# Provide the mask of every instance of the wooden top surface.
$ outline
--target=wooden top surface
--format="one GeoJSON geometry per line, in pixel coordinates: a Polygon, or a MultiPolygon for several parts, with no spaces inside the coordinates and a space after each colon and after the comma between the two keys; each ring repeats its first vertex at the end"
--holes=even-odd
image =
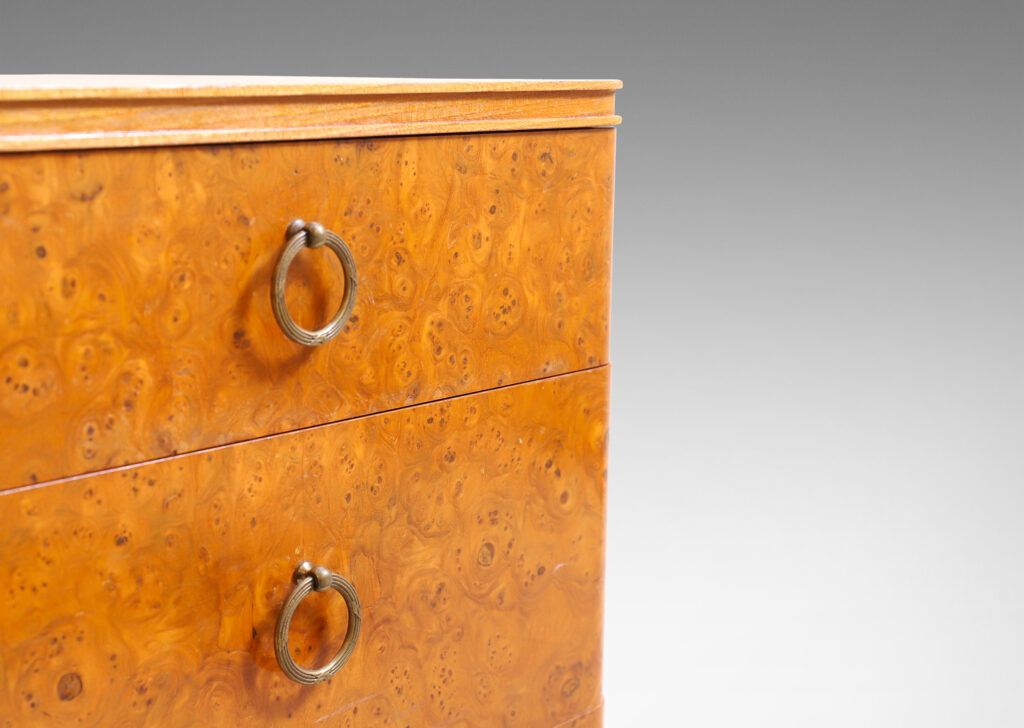
{"type": "Polygon", "coordinates": [[[317,96],[400,94],[457,94],[491,92],[613,91],[622,87],[621,81],[611,80],[425,79],[395,78],[248,76],[158,75],[0,75],[0,101],[36,101],[82,99],[158,99],[317,96]]]}
{"type": "Polygon", "coordinates": [[[359,137],[572,128],[617,125],[621,120],[614,110],[614,92],[623,85],[618,80],[488,80],[329,78],[319,77],[0,75],[0,152],[159,146],[359,137]]]}

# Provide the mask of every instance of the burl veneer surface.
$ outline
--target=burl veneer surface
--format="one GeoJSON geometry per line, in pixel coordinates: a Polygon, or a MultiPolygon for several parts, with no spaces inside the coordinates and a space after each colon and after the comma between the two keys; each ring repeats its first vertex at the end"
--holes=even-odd
{"type": "MultiPolygon", "coordinates": [[[[0,726],[267,726],[540,726],[600,724],[600,703],[607,368],[601,368],[57,483],[8,492],[0,497],[0,544],[4,558],[0,583],[0,726]],[[363,604],[363,629],[352,659],[329,683],[303,687],[285,678],[273,656],[273,629],[296,563],[304,558],[332,568],[353,581],[363,604]]],[[[294,620],[290,644],[300,664],[323,664],[340,645],[346,625],[344,602],[336,593],[308,596],[294,620]]]]}
{"type": "MultiPolygon", "coordinates": [[[[0,154],[0,488],[52,479],[599,365],[606,362],[614,131],[605,128],[574,131],[81,152],[0,154]],[[347,241],[358,265],[359,290],[351,322],[334,341],[321,347],[304,347],[284,338],[272,314],[269,291],[287,223],[295,217],[319,221],[347,241]]],[[[301,252],[289,275],[288,302],[297,321],[307,327],[323,325],[341,301],[343,274],[328,250],[301,252]]]]}

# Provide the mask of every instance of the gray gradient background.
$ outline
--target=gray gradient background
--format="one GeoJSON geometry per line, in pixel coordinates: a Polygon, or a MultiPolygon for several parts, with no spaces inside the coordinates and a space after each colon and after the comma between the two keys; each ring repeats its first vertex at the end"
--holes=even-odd
{"type": "Polygon", "coordinates": [[[613,319],[613,390],[605,690],[608,726],[1024,726],[1024,349],[1021,326],[1024,309],[1024,3],[1019,2],[420,2],[61,2],[0,0],[0,68],[4,72],[110,72],[492,77],[621,77],[613,319]]]}

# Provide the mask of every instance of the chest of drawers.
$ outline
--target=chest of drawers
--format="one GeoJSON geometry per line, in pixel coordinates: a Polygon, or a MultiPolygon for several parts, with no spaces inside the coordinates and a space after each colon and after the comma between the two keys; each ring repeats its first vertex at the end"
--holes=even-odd
{"type": "Polygon", "coordinates": [[[609,294],[616,82],[523,82],[225,78],[0,77],[0,596],[0,726],[79,725],[595,726],[600,724],[609,294]]]}

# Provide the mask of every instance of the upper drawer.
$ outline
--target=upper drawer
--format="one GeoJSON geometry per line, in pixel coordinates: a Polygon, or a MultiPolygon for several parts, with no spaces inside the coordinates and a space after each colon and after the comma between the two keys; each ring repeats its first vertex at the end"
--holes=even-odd
{"type": "MultiPolygon", "coordinates": [[[[614,131],[606,128],[572,131],[4,155],[0,157],[0,421],[0,488],[124,464],[602,364],[606,362],[614,131]],[[318,221],[347,241],[358,267],[359,288],[352,319],[337,338],[321,347],[304,347],[285,338],[272,313],[269,286],[292,218],[318,221]]],[[[334,311],[343,289],[340,265],[323,249],[300,253],[290,271],[288,297],[293,316],[304,326],[320,325],[334,311]]]]}

